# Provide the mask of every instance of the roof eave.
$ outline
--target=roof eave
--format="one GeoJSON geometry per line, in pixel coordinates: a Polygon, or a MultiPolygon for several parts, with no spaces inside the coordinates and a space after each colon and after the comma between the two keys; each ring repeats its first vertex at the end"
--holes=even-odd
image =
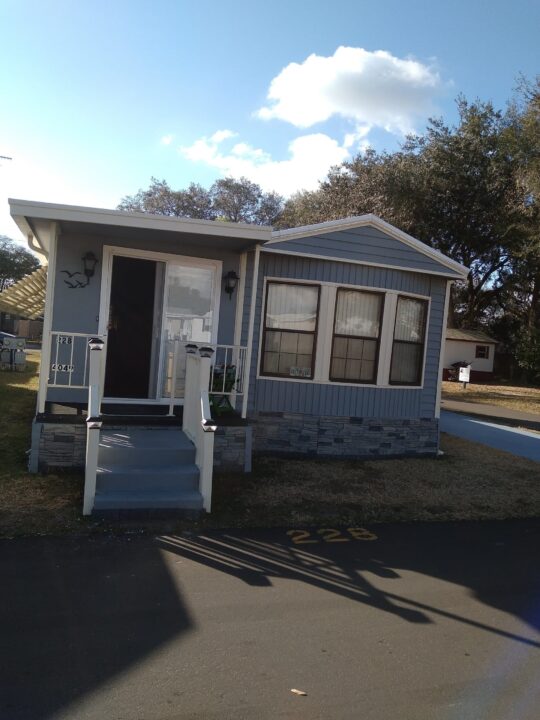
{"type": "Polygon", "coordinates": [[[244,223],[233,223],[154,215],[96,208],[37,202],[18,199],[9,199],[11,214],[23,233],[27,236],[28,226],[33,235],[29,219],[34,218],[43,220],[81,222],[122,227],[227,237],[243,238],[261,244],[271,239],[271,228],[267,226],[257,226],[244,223]]]}

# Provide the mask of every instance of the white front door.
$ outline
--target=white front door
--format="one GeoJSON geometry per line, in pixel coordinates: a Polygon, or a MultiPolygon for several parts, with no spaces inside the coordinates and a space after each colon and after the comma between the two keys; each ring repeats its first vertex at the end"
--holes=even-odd
{"type": "MultiPolygon", "coordinates": [[[[175,387],[175,397],[182,401],[184,392],[185,364],[184,343],[191,342],[199,344],[217,342],[222,265],[221,261],[198,258],[127,248],[104,246],[100,305],[99,334],[106,334],[111,322],[111,287],[113,260],[116,256],[155,261],[155,291],[153,297],[153,319],[154,337],[148,341],[152,346],[145,388],[136,394],[116,393],[105,399],[115,401],[122,399],[141,400],[147,402],[169,400],[172,386],[172,355],[175,339],[179,339],[181,351],[178,360],[175,387]]],[[[133,342],[131,347],[122,347],[122,353],[138,353],[137,343],[133,342]]],[[[137,285],[131,291],[137,295],[137,285]]]]}

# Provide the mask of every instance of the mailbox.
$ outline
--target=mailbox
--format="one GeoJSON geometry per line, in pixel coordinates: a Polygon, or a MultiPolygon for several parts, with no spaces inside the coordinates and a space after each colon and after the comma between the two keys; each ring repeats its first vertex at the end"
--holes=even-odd
{"type": "Polygon", "coordinates": [[[459,381],[465,383],[469,383],[470,381],[470,371],[471,367],[472,366],[468,365],[467,366],[463,366],[459,368],[459,381]]]}

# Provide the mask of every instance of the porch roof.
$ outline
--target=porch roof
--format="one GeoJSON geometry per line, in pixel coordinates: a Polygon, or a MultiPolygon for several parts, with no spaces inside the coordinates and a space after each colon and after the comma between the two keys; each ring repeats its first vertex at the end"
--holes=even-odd
{"type": "Polygon", "coordinates": [[[240,252],[270,240],[272,228],[242,223],[200,220],[94,208],[38,202],[16,199],[9,199],[11,215],[33,250],[47,258],[50,246],[51,223],[58,222],[61,232],[74,232],[86,234],[101,234],[109,237],[148,238],[149,235],[177,233],[180,241],[182,235],[197,235],[197,243],[209,247],[218,247],[240,252]]]}

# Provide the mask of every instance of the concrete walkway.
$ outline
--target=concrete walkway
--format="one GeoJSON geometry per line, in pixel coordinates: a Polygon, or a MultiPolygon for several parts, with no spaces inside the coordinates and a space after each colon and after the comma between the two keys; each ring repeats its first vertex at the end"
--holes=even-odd
{"type": "Polygon", "coordinates": [[[475,442],[479,443],[523,457],[540,462],[540,434],[530,431],[518,429],[504,424],[500,421],[496,423],[492,422],[486,417],[464,415],[460,413],[442,410],[440,420],[440,427],[441,431],[475,442]]]}

